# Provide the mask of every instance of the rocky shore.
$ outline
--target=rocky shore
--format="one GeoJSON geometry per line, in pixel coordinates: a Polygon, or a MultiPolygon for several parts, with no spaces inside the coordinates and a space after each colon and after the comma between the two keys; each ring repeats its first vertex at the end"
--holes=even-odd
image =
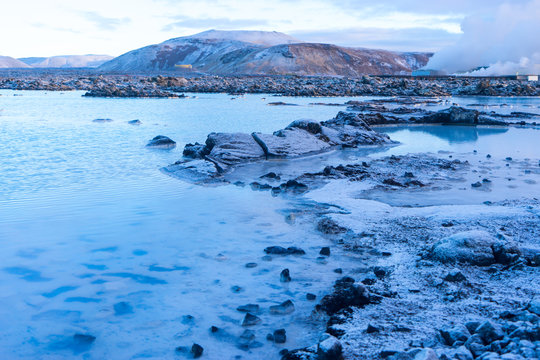
{"type": "MultiPolygon", "coordinates": [[[[323,122],[297,121],[271,135],[253,134],[210,134],[205,144],[188,144],[184,150],[184,159],[166,168],[166,173],[197,184],[222,184],[249,185],[253,191],[268,191],[269,195],[310,201],[313,206],[303,207],[294,221],[312,224],[337,247],[347,250],[359,260],[357,267],[333,270],[343,275],[328,294],[317,301],[313,309],[313,318],[325,318],[327,326],[318,343],[302,349],[282,349],[283,360],[334,359],[447,360],[519,360],[540,358],[540,317],[538,284],[540,280],[540,204],[537,186],[540,176],[539,159],[493,158],[490,154],[470,153],[461,155],[446,153],[391,156],[324,166],[315,171],[298,171],[276,165],[274,172],[258,173],[257,169],[272,169],[270,159],[294,159],[357,146],[394,146],[389,138],[371,129],[370,125],[393,124],[415,124],[501,127],[535,125],[536,114],[486,112],[454,106],[436,112],[413,106],[423,101],[443,101],[404,98],[384,103],[388,100],[349,103],[349,112],[341,112],[333,119],[323,122]],[[467,199],[487,194],[500,194],[508,184],[518,181],[529,186],[529,197],[471,203],[467,199]],[[449,203],[438,199],[450,195],[449,203]],[[259,162],[266,162],[268,166],[257,168],[259,162]],[[379,199],[393,199],[390,205],[379,199]]],[[[267,248],[265,252],[271,255],[303,254],[303,249],[267,248]]],[[[324,262],[332,247],[321,249],[319,261],[324,262]]],[[[291,281],[288,271],[281,274],[281,281],[291,281]]]]}
{"type": "Polygon", "coordinates": [[[486,78],[454,77],[429,79],[406,77],[388,77],[366,76],[358,78],[307,76],[217,76],[193,75],[193,77],[163,76],[151,76],[136,74],[128,74],[124,75],[89,72],[84,73],[55,71],[42,72],[24,71],[2,71],[0,75],[0,89],[23,90],[39,90],[58,91],[81,90],[88,91],[87,96],[110,97],[173,97],[186,92],[243,94],[247,93],[268,94],[291,96],[424,96],[432,97],[465,95],[486,96],[540,96],[540,82],[526,82],[501,78],[485,79],[486,78]]]}

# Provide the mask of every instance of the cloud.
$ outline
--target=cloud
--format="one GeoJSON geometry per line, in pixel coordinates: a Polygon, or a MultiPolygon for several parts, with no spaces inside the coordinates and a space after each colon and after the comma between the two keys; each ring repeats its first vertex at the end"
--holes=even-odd
{"type": "Polygon", "coordinates": [[[107,17],[103,16],[96,12],[92,11],[83,11],[85,12],[80,12],[81,16],[99,28],[99,29],[109,31],[116,30],[119,26],[130,23],[132,20],[126,17],[122,18],[117,18],[107,17]]]}
{"type": "Polygon", "coordinates": [[[186,17],[177,17],[178,21],[166,25],[162,30],[167,32],[172,31],[178,28],[187,29],[220,29],[224,30],[241,29],[257,27],[265,27],[269,25],[268,20],[241,19],[219,18],[207,18],[201,19],[186,17]]]}
{"type": "MultiPolygon", "coordinates": [[[[451,13],[458,14],[468,14],[480,12],[484,12],[488,9],[494,8],[508,2],[508,0],[442,0],[427,2],[424,0],[379,0],[375,3],[371,0],[328,0],[333,4],[352,10],[358,10],[362,11],[367,8],[369,8],[376,12],[393,11],[408,12],[412,12],[424,14],[447,14],[451,13]]],[[[526,4],[529,0],[512,0],[512,3],[516,5],[522,4],[526,4]]]]}
{"type": "Polygon", "coordinates": [[[450,73],[469,71],[479,67],[492,65],[496,66],[488,72],[492,75],[506,75],[520,71],[538,71],[537,62],[540,58],[540,38],[538,34],[540,27],[540,0],[533,0],[525,3],[519,1],[502,4],[497,8],[481,15],[476,15],[466,18],[462,25],[463,34],[455,44],[445,48],[435,54],[428,63],[427,67],[446,71],[450,73]]]}
{"type": "Polygon", "coordinates": [[[449,46],[454,43],[459,38],[459,34],[455,34],[439,29],[414,28],[406,29],[361,28],[353,28],[355,29],[332,30],[311,31],[291,32],[291,35],[304,41],[309,42],[333,43],[339,45],[353,47],[380,48],[397,51],[419,51],[434,52],[445,46],[449,46]]]}

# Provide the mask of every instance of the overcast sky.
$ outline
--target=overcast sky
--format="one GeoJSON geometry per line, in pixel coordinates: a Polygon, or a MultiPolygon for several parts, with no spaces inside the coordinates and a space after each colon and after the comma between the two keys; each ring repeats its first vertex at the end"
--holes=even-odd
{"type": "MultiPolygon", "coordinates": [[[[462,21],[469,16],[482,16],[508,0],[376,0],[271,0],[193,0],[189,1],[179,0],[25,0],[3,4],[0,14],[0,55],[17,57],[77,54],[107,54],[115,56],[136,48],[166,40],[175,37],[189,35],[209,29],[230,30],[238,29],[253,30],[273,30],[287,33],[305,41],[334,43],[339,45],[417,51],[435,51],[452,44],[460,37],[462,21]]],[[[528,0],[512,0],[511,3],[526,3],[528,0]]]]}

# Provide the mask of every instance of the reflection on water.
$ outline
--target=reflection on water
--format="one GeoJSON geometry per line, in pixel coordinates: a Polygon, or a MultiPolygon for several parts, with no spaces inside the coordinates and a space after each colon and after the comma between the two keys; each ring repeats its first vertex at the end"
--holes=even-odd
{"type": "Polygon", "coordinates": [[[471,142],[475,142],[482,136],[501,134],[505,133],[509,130],[503,127],[484,127],[462,126],[413,126],[407,127],[403,126],[393,127],[383,130],[390,135],[406,129],[412,133],[420,132],[432,135],[446,141],[450,144],[457,144],[471,142]]]}

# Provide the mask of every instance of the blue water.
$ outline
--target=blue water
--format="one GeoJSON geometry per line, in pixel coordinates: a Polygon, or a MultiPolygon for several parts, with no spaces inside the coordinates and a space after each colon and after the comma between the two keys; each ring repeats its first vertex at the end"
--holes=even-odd
{"type": "MultiPolygon", "coordinates": [[[[327,120],[346,107],[311,106],[312,102],[344,102],[352,98],[278,98],[261,95],[250,95],[234,99],[220,94],[196,94],[190,99],[98,99],[81,97],[81,92],[52,93],[0,91],[0,245],[3,253],[0,274],[0,349],[3,358],[34,359],[67,359],[76,356],[91,359],[177,358],[175,347],[200,343],[208,359],[251,358],[277,359],[279,349],[301,347],[314,343],[325,323],[311,315],[314,303],[304,300],[307,291],[322,296],[338,276],[332,269],[362,266],[349,254],[343,254],[336,247],[325,265],[316,261],[320,247],[332,245],[316,233],[313,225],[299,217],[295,222],[293,209],[298,201],[234,186],[200,187],[167,176],[159,169],[180,159],[184,143],[204,140],[211,131],[272,132],[299,118],[327,120]],[[262,346],[247,351],[237,348],[243,315],[235,310],[238,305],[260,303],[262,324],[252,328],[262,346]],[[265,246],[299,246],[307,250],[307,256],[261,260],[265,246]],[[167,135],[179,143],[176,150],[151,150],[144,147],[147,141],[157,135],[167,135]],[[268,307],[289,299],[294,300],[296,312],[283,316],[269,315],[268,307]],[[279,328],[287,329],[287,344],[280,346],[266,342],[265,335],[279,328]],[[289,267],[294,282],[280,283],[279,272],[289,267]],[[208,332],[212,324],[225,330],[230,335],[217,337],[208,332]],[[73,334],[93,335],[97,339],[89,344],[73,334]],[[302,106],[266,106],[273,101],[295,103],[302,106]],[[111,118],[113,122],[95,123],[95,118],[111,118]],[[142,126],[128,125],[132,119],[140,119],[142,126]],[[248,262],[257,262],[257,268],[245,268],[248,262]],[[240,285],[239,293],[231,289],[240,285]]],[[[390,149],[371,149],[366,152],[381,155],[392,153],[465,149],[489,146],[496,156],[539,156],[533,145],[540,139],[536,130],[511,129],[503,131],[451,134],[440,130],[395,128],[384,130],[404,144],[390,149]],[[520,143],[520,148],[497,146],[509,140],[520,143]]],[[[539,105],[538,99],[490,99],[494,104],[515,103],[516,111],[539,105]]],[[[313,166],[325,165],[317,160],[313,166]]]]}

